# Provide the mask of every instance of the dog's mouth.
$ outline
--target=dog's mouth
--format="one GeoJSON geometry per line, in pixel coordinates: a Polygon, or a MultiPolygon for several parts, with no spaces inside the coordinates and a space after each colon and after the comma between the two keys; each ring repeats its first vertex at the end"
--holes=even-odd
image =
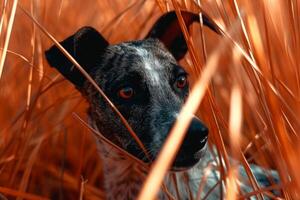
{"type": "Polygon", "coordinates": [[[198,148],[199,150],[193,153],[189,152],[190,151],[185,152],[185,149],[183,145],[182,147],[177,155],[177,156],[171,167],[170,171],[176,172],[180,171],[184,171],[188,170],[196,165],[201,159],[205,155],[207,148],[207,137],[204,138],[204,139],[200,141],[200,144],[198,148]]]}

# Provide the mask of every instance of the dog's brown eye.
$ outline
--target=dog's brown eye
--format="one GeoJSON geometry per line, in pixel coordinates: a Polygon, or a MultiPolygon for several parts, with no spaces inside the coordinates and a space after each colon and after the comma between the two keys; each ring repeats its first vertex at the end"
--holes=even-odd
{"type": "Polygon", "coordinates": [[[120,97],[124,99],[128,99],[132,97],[134,93],[134,92],[133,88],[129,87],[125,87],[121,89],[121,91],[120,89],[118,93],[120,97]]]}
{"type": "Polygon", "coordinates": [[[176,81],[176,87],[180,89],[184,88],[187,84],[187,77],[184,75],[182,75],[178,77],[176,81]]]}

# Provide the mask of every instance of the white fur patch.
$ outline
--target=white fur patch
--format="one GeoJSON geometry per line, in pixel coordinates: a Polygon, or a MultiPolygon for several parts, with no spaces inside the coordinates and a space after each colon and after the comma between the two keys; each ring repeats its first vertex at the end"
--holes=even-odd
{"type": "Polygon", "coordinates": [[[159,69],[161,65],[157,59],[153,56],[146,50],[142,48],[135,48],[135,51],[136,49],[138,55],[141,56],[142,59],[144,64],[144,68],[147,75],[147,76],[153,85],[158,86],[160,85],[160,76],[157,70],[159,69]]]}

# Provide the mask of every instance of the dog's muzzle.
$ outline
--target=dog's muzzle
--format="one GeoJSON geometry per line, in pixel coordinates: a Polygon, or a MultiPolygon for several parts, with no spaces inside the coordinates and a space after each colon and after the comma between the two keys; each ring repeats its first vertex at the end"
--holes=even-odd
{"type": "Polygon", "coordinates": [[[190,125],[183,142],[175,159],[172,166],[172,170],[176,171],[181,170],[185,170],[192,167],[199,162],[199,161],[204,155],[206,150],[208,135],[208,129],[198,118],[194,117],[190,125]]]}

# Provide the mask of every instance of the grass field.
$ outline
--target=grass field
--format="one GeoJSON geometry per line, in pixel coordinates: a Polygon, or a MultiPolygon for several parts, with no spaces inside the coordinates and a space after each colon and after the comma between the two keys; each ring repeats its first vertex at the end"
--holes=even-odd
{"type": "MultiPolygon", "coordinates": [[[[32,0],[1,0],[0,5],[0,199],[101,199],[105,197],[103,190],[102,163],[97,153],[94,138],[89,130],[74,115],[78,115],[82,120],[87,121],[86,111],[88,104],[76,89],[46,63],[44,52],[54,43],[49,35],[60,41],[72,34],[82,26],[89,25],[99,30],[111,44],[136,39],[143,39],[157,18],[169,10],[182,9],[197,12],[203,11],[215,21],[222,33],[218,35],[200,24],[193,24],[188,35],[189,53],[180,63],[189,72],[192,85],[192,93],[201,93],[196,99],[189,98],[187,109],[195,110],[197,114],[208,126],[210,130],[209,143],[217,149],[217,157],[225,161],[220,164],[222,181],[227,187],[225,199],[245,199],[249,196],[261,193],[272,195],[269,191],[275,188],[282,190],[282,195],[275,198],[292,199],[300,199],[300,135],[300,2],[296,0],[264,0],[258,1],[236,0],[143,0],[87,0],[83,1],[57,0],[46,1],[32,0]],[[248,167],[250,162],[278,171],[282,183],[267,188],[258,187],[248,167]],[[245,168],[255,192],[251,194],[241,194],[235,186],[238,175],[235,171],[236,166],[228,160],[229,156],[235,157],[245,168]]],[[[162,163],[156,163],[158,167],[164,167],[162,163]]],[[[181,123],[179,127],[185,126],[181,123]]]]}

